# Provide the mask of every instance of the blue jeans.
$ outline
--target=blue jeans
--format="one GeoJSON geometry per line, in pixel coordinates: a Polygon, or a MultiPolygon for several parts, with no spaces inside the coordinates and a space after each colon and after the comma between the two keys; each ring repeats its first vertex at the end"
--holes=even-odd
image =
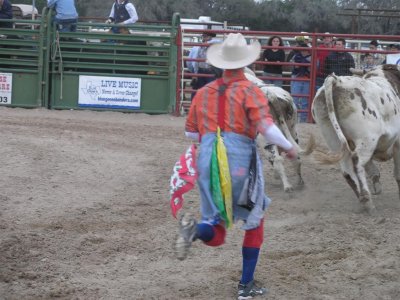
{"type": "MultiPolygon", "coordinates": [[[[294,96],[292,95],[308,95],[309,93],[309,89],[310,85],[309,81],[292,81],[291,84],[291,93],[295,104],[298,110],[307,110],[308,108],[308,97],[304,97],[294,96]]],[[[298,112],[298,122],[307,122],[307,118],[308,112],[306,111],[304,112],[298,112]]]]}
{"type": "Polygon", "coordinates": [[[60,19],[54,18],[54,21],[56,25],[57,30],[60,32],[76,32],[77,28],[77,19],[60,19]]]}
{"type": "MultiPolygon", "coordinates": [[[[266,79],[263,81],[267,84],[272,84],[279,87],[282,87],[283,83],[283,81],[281,80],[276,80],[266,79]]],[[[264,77],[265,76],[272,77],[282,78],[282,75],[280,74],[271,73],[263,72],[264,77]]]]}

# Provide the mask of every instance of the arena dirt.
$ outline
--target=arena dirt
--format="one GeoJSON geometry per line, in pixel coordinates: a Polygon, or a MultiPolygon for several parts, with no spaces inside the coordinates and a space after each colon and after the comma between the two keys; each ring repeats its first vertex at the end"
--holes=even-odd
{"type": "MultiPolygon", "coordinates": [[[[174,163],[190,143],[184,138],[184,118],[165,115],[126,114],[117,112],[71,111],[0,108],[1,173],[0,190],[0,299],[234,299],[240,274],[242,232],[238,223],[228,234],[226,244],[219,248],[211,248],[195,243],[187,260],[179,261],[174,258],[172,246],[176,235],[177,222],[171,215],[169,205],[169,180],[174,163]]],[[[298,300],[305,299],[385,299],[400,299],[400,203],[397,185],[393,177],[393,162],[379,164],[382,172],[383,193],[374,198],[378,213],[374,218],[363,213],[355,196],[343,179],[338,166],[321,166],[310,157],[305,157],[302,174],[307,185],[291,194],[284,194],[279,180],[272,177],[270,165],[266,164],[267,191],[273,201],[266,215],[265,240],[256,274],[258,280],[269,288],[268,299],[298,300]]],[[[302,146],[311,132],[316,134],[319,143],[323,143],[315,124],[300,124],[299,129],[302,146]]],[[[194,190],[186,198],[184,209],[198,214],[198,193],[194,190]]]]}

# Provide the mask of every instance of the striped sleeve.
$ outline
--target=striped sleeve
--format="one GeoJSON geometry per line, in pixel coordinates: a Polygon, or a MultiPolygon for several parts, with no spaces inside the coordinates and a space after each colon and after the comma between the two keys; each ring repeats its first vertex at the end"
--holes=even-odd
{"type": "Polygon", "coordinates": [[[246,108],[248,117],[251,121],[251,123],[258,127],[263,123],[267,123],[269,125],[273,124],[273,118],[270,113],[268,101],[264,93],[257,86],[253,85],[249,87],[248,95],[246,98],[246,108]]]}
{"type": "Polygon", "coordinates": [[[198,122],[197,119],[196,112],[196,108],[198,100],[197,101],[198,97],[195,96],[190,107],[186,120],[185,127],[185,131],[188,132],[199,132],[198,122]]]}

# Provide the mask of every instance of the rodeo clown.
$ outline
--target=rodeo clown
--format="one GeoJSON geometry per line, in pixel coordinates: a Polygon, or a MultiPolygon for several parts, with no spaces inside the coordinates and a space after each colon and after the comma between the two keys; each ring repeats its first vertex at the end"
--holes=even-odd
{"type": "Polygon", "coordinates": [[[261,46],[257,40],[248,45],[243,35],[239,33],[230,33],[223,43],[214,44],[209,47],[206,55],[208,63],[217,68],[224,69],[222,78],[213,81],[197,91],[189,111],[185,126],[185,133],[187,137],[200,142],[200,149],[197,161],[198,182],[201,200],[200,205],[201,219],[198,223],[192,214],[185,213],[180,219],[178,237],[175,244],[177,258],[181,260],[185,259],[193,241],[198,240],[209,246],[219,246],[225,243],[226,230],[239,220],[243,221],[244,237],[242,248],[242,272],[238,287],[238,299],[250,299],[258,295],[265,295],[268,289],[255,285],[254,275],[264,234],[264,213],[270,202],[264,191],[264,181],[261,162],[255,144],[256,134],[261,133],[269,143],[278,145],[285,151],[289,159],[294,159],[298,156],[296,150],[274,123],[269,110],[268,100],[262,91],[245,77],[244,68],[254,62],[260,56],[261,46]],[[224,154],[227,162],[225,166],[220,161],[224,154]]]}

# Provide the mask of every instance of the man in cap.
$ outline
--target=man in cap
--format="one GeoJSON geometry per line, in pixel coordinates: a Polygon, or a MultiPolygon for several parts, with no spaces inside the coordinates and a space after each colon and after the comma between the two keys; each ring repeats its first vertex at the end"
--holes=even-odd
{"type": "MultiPolygon", "coordinates": [[[[309,41],[305,39],[305,36],[295,36],[295,41],[297,43],[293,46],[297,47],[301,47],[300,45],[304,43],[308,44],[306,43],[309,41]]],[[[292,61],[293,57],[300,51],[296,49],[292,49],[289,53],[286,59],[287,63],[288,62],[292,61]]]]}
{"type": "Polygon", "coordinates": [[[184,214],[180,221],[179,235],[176,241],[176,250],[177,258],[181,260],[185,259],[193,241],[200,240],[207,246],[220,246],[225,242],[226,226],[224,219],[216,205],[210,180],[210,169],[214,142],[216,138],[216,131],[220,128],[227,154],[232,185],[232,200],[233,222],[243,220],[243,228],[245,232],[242,247],[242,272],[238,287],[238,299],[249,299],[255,296],[265,294],[267,290],[256,285],[254,279],[254,275],[261,246],[263,242],[263,224],[265,211],[271,201],[264,193],[264,182],[261,164],[255,145],[256,134],[261,133],[270,143],[278,145],[285,150],[289,159],[297,158],[297,153],[294,147],[284,136],[275,124],[269,110],[268,101],[263,92],[254,84],[246,79],[243,68],[254,62],[260,55],[261,46],[258,40],[249,45],[241,33],[230,33],[224,42],[211,45],[207,51],[207,62],[213,66],[224,70],[221,78],[210,83],[198,90],[192,102],[185,125],[186,136],[195,140],[200,140],[200,153],[197,161],[198,171],[198,181],[201,201],[200,202],[201,219],[198,223],[190,214],[184,214]],[[247,202],[243,203],[241,195],[250,187],[245,184],[249,178],[250,166],[254,161],[256,165],[256,192],[250,195],[256,198],[255,202],[251,204],[247,202]]]}

